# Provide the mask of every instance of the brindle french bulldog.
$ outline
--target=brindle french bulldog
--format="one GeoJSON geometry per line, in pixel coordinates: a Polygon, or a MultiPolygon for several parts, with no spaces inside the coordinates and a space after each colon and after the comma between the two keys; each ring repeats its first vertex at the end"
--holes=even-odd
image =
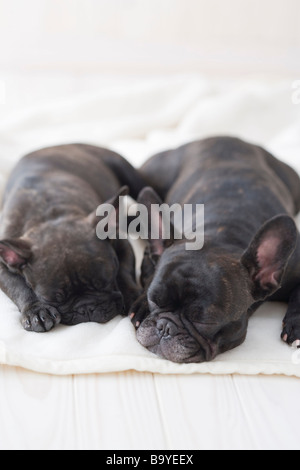
{"type": "Polygon", "coordinates": [[[124,195],[129,191],[134,198],[144,185],[142,179],[130,164],[119,155],[109,150],[82,144],[74,144],[40,150],[21,159],[10,176],[4,194],[0,230],[0,287],[16,304],[22,315],[22,325],[28,331],[47,332],[60,322],[69,325],[92,321],[101,323],[106,322],[119,314],[127,314],[130,307],[140,292],[135,279],[135,258],[128,240],[102,241],[96,237],[96,226],[99,221],[95,211],[99,205],[106,202],[118,207],[120,195],[124,195]]]}
{"type": "MultiPolygon", "coordinates": [[[[140,343],[151,351],[162,357],[178,363],[202,362],[211,360],[221,353],[236,347],[245,340],[249,318],[261,303],[268,300],[289,302],[288,310],[283,323],[282,340],[300,345],[300,250],[299,236],[293,217],[300,211],[300,179],[296,172],[260,147],[230,137],[217,137],[196,142],[154,156],[141,169],[140,173],[167,204],[205,204],[205,239],[204,248],[198,251],[187,251],[184,240],[150,240],[150,250],[146,253],[143,264],[145,292],[133,307],[131,317],[137,329],[137,337],[140,343]]],[[[149,207],[162,202],[153,189],[143,189],[138,201],[149,207]]]]}

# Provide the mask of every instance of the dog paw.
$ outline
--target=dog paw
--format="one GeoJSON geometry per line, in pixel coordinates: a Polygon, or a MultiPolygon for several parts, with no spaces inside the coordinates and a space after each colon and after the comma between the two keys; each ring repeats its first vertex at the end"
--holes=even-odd
{"type": "Polygon", "coordinates": [[[129,316],[132,322],[136,329],[138,329],[141,323],[150,313],[148,301],[147,296],[147,294],[143,294],[133,305],[131,309],[131,312],[129,316]]]}
{"type": "Polygon", "coordinates": [[[22,325],[24,329],[28,331],[41,332],[46,332],[52,329],[56,324],[60,323],[61,317],[59,313],[56,308],[50,305],[47,305],[40,302],[35,302],[34,304],[30,305],[30,307],[24,311],[21,320],[22,325]]]}
{"type": "Polygon", "coordinates": [[[300,348],[300,319],[298,316],[295,318],[291,318],[287,320],[284,320],[283,324],[283,328],[281,336],[282,340],[288,344],[297,348],[300,348]]]}

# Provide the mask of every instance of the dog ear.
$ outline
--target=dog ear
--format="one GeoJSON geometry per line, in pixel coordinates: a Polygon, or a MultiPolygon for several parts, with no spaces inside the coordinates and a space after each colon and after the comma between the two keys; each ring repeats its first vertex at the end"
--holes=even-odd
{"type": "Polygon", "coordinates": [[[171,222],[169,227],[164,226],[164,220],[160,208],[163,203],[157,193],[150,187],[146,187],[140,193],[137,200],[138,204],[144,205],[147,210],[148,219],[147,222],[148,238],[150,245],[150,256],[155,261],[162,255],[165,249],[172,245],[174,241],[174,228],[171,222]],[[168,233],[169,237],[166,237],[166,233],[168,233]]]}
{"type": "Polygon", "coordinates": [[[22,239],[12,239],[8,240],[4,240],[0,241],[0,257],[2,260],[8,267],[18,269],[27,263],[31,256],[31,247],[29,242],[22,239]]]}
{"type": "Polygon", "coordinates": [[[289,260],[295,250],[298,238],[298,233],[296,225],[292,218],[283,214],[274,218],[267,222],[259,231],[242,257],[241,261],[248,271],[253,285],[252,295],[255,300],[263,300],[275,293],[281,286],[282,279],[286,269],[289,260]]]}
{"type": "Polygon", "coordinates": [[[126,197],[129,193],[129,186],[124,186],[119,190],[117,194],[101,205],[87,217],[87,223],[94,228],[102,221],[105,221],[107,226],[108,226],[115,231],[118,231],[119,227],[118,227],[120,204],[120,197],[126,197]],[[100,211],[101,207],[103,208],[108,207],[106,208],[111,210],[100,211]],[[101,212],[101,215],[98,213],[101,212]]]}
{"type": "Polygon", "coordinates": [[[129,195],[129,187],[127,186],[123,186],[118,192],[117,194],[107,201],[106,200],[106,204],[109,204],[113,206],[117,210],[119,209],[120,197],[124,197],[128,195],[129,195]]]}

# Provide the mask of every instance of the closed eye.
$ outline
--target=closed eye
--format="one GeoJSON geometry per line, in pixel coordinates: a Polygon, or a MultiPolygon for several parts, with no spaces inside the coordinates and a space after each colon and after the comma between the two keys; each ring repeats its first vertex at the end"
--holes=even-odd
{"type": "Polygon", "coordinates": [[[222,327],[222,325],[221,323],[211,322],[193,322],[193,324],[197,331],[204,335],[205,335],[209,336],[207,337],[214,336],[219,332],[222,327]]]}
{"type": "Polygon", "coordinates": [[[173,309],[170,305],[159,305],[153,301],[148,299],[148,302],[151,313],[153,313],[157,311],[162,312],[167,312],[174,311],[174,307],[173,309]]]}
{"type": "Polygon", "coordinates": [[[159,310],[161,312],[173,310],[169,307],[171,306],[158,306],[156,302],[153,302],[153,300],[148,299],[148,303],[150,308],[150,311],[153,312],[156,310],[159,310]]]}
{"type": "Polygon", "coordinates": [[[155,312],[154,311],[159,309],[159,308],[156,303],[149,299],[148,298],[149,307],[151,312],[155,312]]]}

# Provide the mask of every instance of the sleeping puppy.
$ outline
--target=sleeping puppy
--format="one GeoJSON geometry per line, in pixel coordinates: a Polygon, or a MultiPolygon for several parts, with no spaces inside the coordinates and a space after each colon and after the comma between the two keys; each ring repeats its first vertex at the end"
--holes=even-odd
{"type": "Polygon", "coordinates": [[[126,160],[117,154],[108,150],[87,145],[76,144],[44,149],[24,157],[13,171],[8,181],[3,200],[0,230],[0,287],[16,304],[22,315],[22,325],[26,330],[38,332],[50,331],[57,323],[72,325],[90,321],[104,323],[119,314],[128,313],[130,306],[140,293],[135,280],[135,261],[133,252],[127,240],[101,241],[96,237],[96,226],[99,221],[95,211],[99,205],[108,202],[118,210],[119,196],[127,194],[128,186],[135,197],[144,185],[142,179],[126,160]]]}
{"type": "MultiPolygon", "coordinates": [[[[185,240],[150,239],[150,248],[144,257],[143,268],[145,292],[133,307],[131,318],[137,329],[137,337],[140,343],[151,351],[162,357],[178,363],[202,362],[214,359],[218,354],[236,347],[245,341],[249,316],[266,300],[284,301],[290,303],[283,324],[282,340],[300,345],[300,251],[299,236],[293,218],[300,211],[300,179],[294,171],[261,148],[233,138],[219,137],[196,142],[156,155],[142,167],[141,174],[168,204],[205,204],[205,240],[203,249],[196,251],[187,251],[185,240]]],[[[160,204],[160,199],[153,189],[142,190],[139,201],[150,209],[153,204],[160,204]]],[[[161,227],[163,222],[158,211],[153,222],[161,227]]],[[[191,219],[191,228],[195,229],[195,219],[191,219]]]]}

